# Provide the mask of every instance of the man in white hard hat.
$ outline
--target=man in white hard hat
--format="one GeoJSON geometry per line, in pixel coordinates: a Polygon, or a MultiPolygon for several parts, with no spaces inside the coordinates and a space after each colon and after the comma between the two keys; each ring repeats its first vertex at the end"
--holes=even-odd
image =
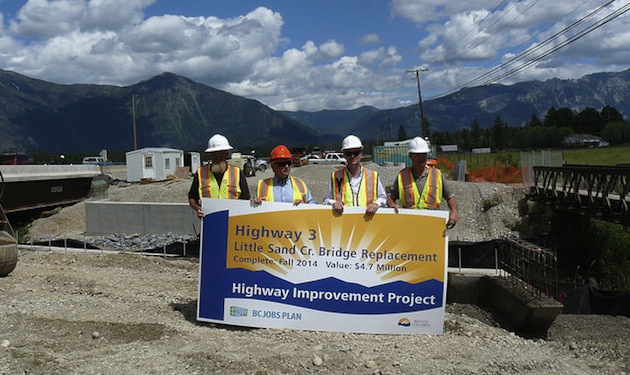
{"type": "Polygon", "coordinates": [[[239,168],[233,165],[227,164],[228,152],[232,147],[225,136],[219,134],[215,134],[208,140],[208,148],[204,151],[210,153],[211,163],[202,165],[195,174],[188,195],[189,205],[196,211],[199,218],[204,216],[201,206],[201,198],[239,199],[250,200],[250,193],[244,172],[239,168]]]}
{"type": "Polygon", "coordinates": [[[331,179],[328,186],[328,190],[323,200],[324,204],[332,205],[333,210],[338,214],[342,214],[344,206],[355,206],[366,207],[366,214],[372,215],[381,207],[386,205],[386,192],[381,182],[377,172],[364,167],[360,164],[363,153],[363,146],[361,140],[357,137],[353,135],[349,135],[342,141],[342,150],[347,162],[347,166],[332,173],[331,179]]]}
{"type": "Polygon", "coordinates": [[[447,228],[453,228],[457,222],[458,218],[457,202],[455,196],[444,181],[441,171],[433,164],[427,166],[427,155],[430,151],[427,142],[420,137],[414,137],[409,144],[409,156],[412,162],[412,166],[407,168],[402,169],[389,192],[387,199],[387,206],[394,208],[397,213],[400,207],[416,209],[438,209],[442,201],[445,199],[450,212],[447,224],[447,228]]]}

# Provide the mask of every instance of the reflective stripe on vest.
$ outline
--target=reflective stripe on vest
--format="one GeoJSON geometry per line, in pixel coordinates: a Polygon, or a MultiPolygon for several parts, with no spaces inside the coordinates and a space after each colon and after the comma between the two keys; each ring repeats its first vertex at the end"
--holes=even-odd
{"type": "MultiPolygon", "coordinates": [[[[258,183],[257,195],[261,200],[265,201],[274,202],[273,186],[273,182],[274,178],[269,178],[264,180],[260,180],[258,183]]],[[[292,195],[293,202],[300,200],[303,202],[306,202],[306,185],[303,180],[290,176],[292,186],[293,196],[292,195]]]]}
{"type": "Polygon", "coordinates": [[[199,189],[199,196],[209,198],[232,199],[237,199],[241,196],[240,181],[240,170],[238,167],[228,164],[226,170],[223,175],[220,186],[213,172],[212,173],[210,164],[206,164],[198,169],[199,189]]]}
{"type": "Polygon", "coordinates": [[[432,167],[427,167],[428,173],[425,185],[423,189],[422,195],[420,195],[417,184],[412,172],[412,168],[405,168],[399,173],[398,178],[399,197],[401,206],[405,208],[424,209],[438,209],[442,200],[442,181],[441,172],[438,168],[432,167]]]}
{"type": "Polygon", "coordinates": [[[332,177],[333,198],[337,201],[341,202],[348,206],[359,206],[364,207],[376,201],[378,197],[378,173],[363,167],[363,173],[357,196],[355,197],[352,191],[347,170],[343,168],[332,173],[332,177]]]}

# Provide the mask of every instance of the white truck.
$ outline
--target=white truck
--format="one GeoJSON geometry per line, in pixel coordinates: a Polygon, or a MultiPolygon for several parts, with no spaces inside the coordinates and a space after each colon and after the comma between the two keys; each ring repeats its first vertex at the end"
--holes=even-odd
{"type": "Polygon", "coordinates": [[[242,169],[246,177],[251,177],[256,175],[256,158],[250,155],[245,155],[237,152],[233,152],[230,157],[227,161],[228,164],[234,165],[242,169]]]}
{"type": "Polygon", "coordinates": [[[309,160],[309,164],[319,165],[330,164],[341,164],[345,165],[347,162],[345,158],[344,157],[343,153],[336,153],[332,152],[334,153],[327,153],[323,158],[315,159],[311,159],[309,160]]]}

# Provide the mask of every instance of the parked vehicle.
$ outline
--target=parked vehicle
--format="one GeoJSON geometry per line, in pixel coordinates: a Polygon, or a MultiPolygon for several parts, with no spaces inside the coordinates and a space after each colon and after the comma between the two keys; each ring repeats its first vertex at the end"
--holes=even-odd
{"type": "Polygon", "coordinates": [[[347,162],[342,153],[328,153],[323,157],[325,158],[318,158],[310,159],[308,164],[312,164],[316,165],[321,164],[321,165],[326,164],[344,164],[344,166],[347,162]]]}
{"type": "Polygon", "coordinates": [[[0,165],[22,165],[35,164],[35,163],[32,157],[24,153],[2,153],[0,156],[0,165]]]}
{"type": "Polygon", "coordinates": [[[291,149],[293,167],[299,167],[303,165],[305,164],[303,163],[302,162],[302,157],[307,154],[305,148],[301,147],[295,147],[291,149]]]}
{"type": "Polygon", "coordinates": [[[268,160],[264,159],[256,159],[256,169],[261,172],[265,172],[268,167],[268,160]]]}
{"type": "MultiPolygon", "coordinates": [[[[18,259],[18,242],[14,232],[7,218],[1,204],[0,207],[0,277],[5,277],[15,269],[18,259]]],[[[4,192],[5,183],[1,170],[0,173],[0,200],[4,192]]]]}
{"type": "Polygon", "coordinates": [[[227,161],[227,163],[234,165],[242,169],[246,177],[251,177],[256,175],[256,158],[250,155],[244,155],[237,152],[233,152],[230,157],[227,161]]]}
{"type": "Polygon", "coordinates": [[[318,155],[310,154],[309,155],[303,156],[301,159],[303,165],[314,164],[310,162],[312,161],[310,160],[319,159],[321,158],[318,155]]]}
{"type": "Polygon", "coordinates": [[[86,164],[101,165],[101,166],[106,165],[111,165],[112,163],[108,161],[104,158],[100,156],[91,156],[89,157],[84,157],[82,161],[82,164],[86,164]]]}

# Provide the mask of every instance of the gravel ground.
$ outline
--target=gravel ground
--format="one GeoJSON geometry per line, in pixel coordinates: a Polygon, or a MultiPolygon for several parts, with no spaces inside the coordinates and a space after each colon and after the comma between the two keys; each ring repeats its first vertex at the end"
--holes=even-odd
{"type": "Polygon", "coordinates": [[[630,374],[630,319],[625,317],[582,315],[560,315],[551,327],[547,339],[525,339],[495,325],[491,315],[471,305],[447,305],[444,335],[380,335],[241,328],[196,322],[198,262],[182,259],[168,260],[157,257],[123,254],[20,251],[17,268],[8,276],[0,279],[0,374],[357,374],[630,374]]]}
{"type": "MultiPolygon", "coordinates": [[[[630,318],[588,315],[559,315],[543,339],[526,339],[500,327],[490,313],[472,305],[447,304],[444,334],[407,336],[358,334],[244,328],[196,322],[198,263],[195,259],[165,259],[154,256],[105,252],[39,251],[21,250],[17,267],[8,277],[0,278],[0,374],[411,374],[630,374],[630,318]]],[[[460,209],[459,224],[450,234],[452,240],[472,242],[495,238],[512,232],[519,221],[518,204],[524,195],[524,189],[497,184],[455,183],[460,209]]],[[[107,199],[119,201],[160,201],[185,203],[190,180],[111,186],[107,192],[107,199]]],[[[85,204],[79,203],[36,221],[30,229],[30,236],[81,236],[85,228],[85,204]]],[[[331,167],[311,166],[294,169],[294,175],[304,178],[318,201],[323,197],[331,167]]],[[[391,184],[398,169],[374,167],[380,171],[384,185],[391,184]]],[[[252,190],[258,179],[272,175],[267,171],[248,179],[252,190]]]]}

